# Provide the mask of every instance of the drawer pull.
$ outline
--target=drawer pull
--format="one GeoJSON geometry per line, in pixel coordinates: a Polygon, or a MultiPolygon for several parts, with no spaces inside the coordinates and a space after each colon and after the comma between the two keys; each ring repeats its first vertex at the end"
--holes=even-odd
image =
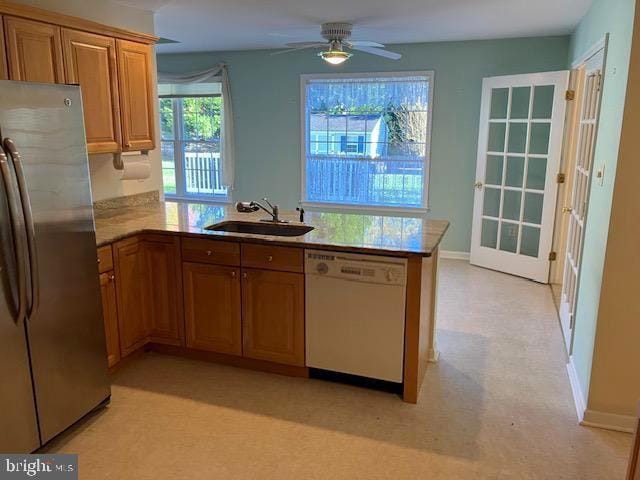
{"type": "Polygon", "coordinates": [[[273,256],[271,255],[270,254],[267,258],[268,261],[271,262],[273,261],[273,256]]]}
{"type": "Polygon", "coordinates": [[[109,276],[109,281],[113,281],[115,280],[115,276],[113,274],[109,276]]]}
{"type": "Polygon", "coordinates": [[[207,256],[211,256],[213,252],[211,250],[207,250],[206,253],[207,256]]]}

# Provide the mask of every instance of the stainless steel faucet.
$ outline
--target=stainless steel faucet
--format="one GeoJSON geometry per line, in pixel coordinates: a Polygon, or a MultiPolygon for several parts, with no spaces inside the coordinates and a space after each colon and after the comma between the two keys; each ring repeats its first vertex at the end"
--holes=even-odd
{"type": "Polygon", "coordinates": [[[248,202],[236,202],[236,210],[241,213],[254,212],[260,209],[266,212],[272,217],[271,220],[267,219],[262,219],[261,221],[271,222],[278,223],[289,223],[285,220],[281,220],[279,217],[279,209],[278,205],[274,205],[269,202],[268,198],[261,199],[272,209],[270,210],[262,204],[258,202],[254,201],[248,202]]]}

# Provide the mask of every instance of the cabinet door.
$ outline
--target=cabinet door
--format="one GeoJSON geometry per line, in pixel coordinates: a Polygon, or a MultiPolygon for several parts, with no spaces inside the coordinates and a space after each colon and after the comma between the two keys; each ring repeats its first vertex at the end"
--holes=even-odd
{"type": "Polygon", "coordinates": [[[115,272],[118,319],[118,323],[120,338],[120,349],[123,358],[145,344],[149,333],[148,320],[145,307],[147,303],[146,261],[144,243],[138,238],[131,238],[115,243],[113,248],[115,272]]]}
{"type": "Polygon", "coordinates": [[[99,35],[67,29],[62,29],[62,37],[65,69],[67,82],[80,85],[82,89],[82,95],[88,153],[109,153],[121,151],[120,112],[118,94],[116,52],[116,46],[115,39],[99,35]]]}
{"type": "Polygon", "coordinates": [[[6,59],[6,50],[4,36],[4,32],[3,19],[0,15],[0,80],[8,79],[8,73],[6,59]]]}
{"type": "Polygon", "coordinates": [[[155,146],[155,128],[152,83],[152,46],[124,40],[117,40],[117,50],[119,81],[119,88],[122,124],[123,151],[137,150],[152,150],[155,146]]]}
{"type": "Polygon", "coordinates": [[[44,23],[13,17],[5,17],[4,22],[9,74],[9,78],[13,80],[41,82],[48,83],[65,83],[64,69],[62,56],[61,35],[60,27],[44,23]]]}
{"type": "Polygon", "coordinates": [[[150,340],[154,342],[176,345],[184,345],[184,326],[182,302],[182,291],[180,249],[179,237],[155,235],[145,238],[146,262],[146,274],[145,281],[147,288],[146,301],[147,317],[150,322],[150,340]]]}
{"type": "Polygon", "coordinates": [[[118,329],[117,302],[115,284],[115,277],[113,271],[100,274],[100,282],[104,322],[106,338],[106,343],[109,367],[115,365],[120,359],[120,347],[118,329]]]}
{"type": "Polygon", "coordinates": [[[242,269],[243,353],[245,357],[293,365],[304,366],[304,278],[303,274],[253,269],[242,269]]]}
{"type": "Polygon", "coordinates": [[[233,267],[192,263],[183,263],[184,301],[186,337],[186,347],[228,354],[241,355],[242,349],[240,269],[233,267]]]}

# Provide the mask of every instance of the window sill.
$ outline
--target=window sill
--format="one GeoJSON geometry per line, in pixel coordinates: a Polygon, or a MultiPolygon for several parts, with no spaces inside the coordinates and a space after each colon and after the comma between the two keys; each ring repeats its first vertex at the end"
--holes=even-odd
{"type": "Polygon", "coordinates": [[[418,216],[427,214],[430,210],[428,207],[399,207],[391,206],[369,205],[364,205],[344,204],[324,202],[314,202],[302,201],[301,205],[310,210],[332,210],[362,214],[362,213],[381,214],[395,214],[407,216],[418,216]]]}
{"type": "Polygon", "coordinates": [[[221,199],[201,197],[185,197],[165,194],[164,197],[166,201],[169,201],[183,203],[191,203],[206,204],[226,206],[231,205],[232,201],[229,199],[221,199]]]}

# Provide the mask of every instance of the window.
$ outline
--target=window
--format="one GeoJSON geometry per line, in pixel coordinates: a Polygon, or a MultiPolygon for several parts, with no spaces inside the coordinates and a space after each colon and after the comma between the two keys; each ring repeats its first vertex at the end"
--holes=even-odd
{"type": "Polygon", "coordinates": [[[177,198],[220,201],[227,201],[227,188],[222,186],[221,157],[222,98],[219,84],[178,85],[159,85],[162,163],[165,195],[169,198],[177,198]]]}
{"type": "Polygon", "coordinates": [[[394,73],[339,75],[302,75],[302,103],[304,124],[303,187],[303,202],[380,207],[425,208],[430,141],[433,72],[394,73]]]}

